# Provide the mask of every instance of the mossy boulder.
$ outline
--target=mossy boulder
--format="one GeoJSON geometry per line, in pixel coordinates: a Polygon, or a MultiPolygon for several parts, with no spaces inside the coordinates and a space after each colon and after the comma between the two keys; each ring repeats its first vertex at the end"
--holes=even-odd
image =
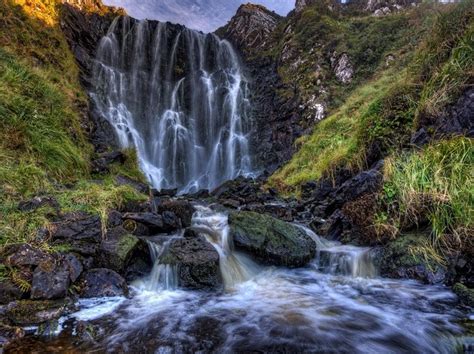
{"type": "Polygon", "coordinates": [[[11,323],[18,326],[25,326],[36,325],[58,319],[65,314],[71,309],[72,305],[70,301],[66,299],[67,300],[50,300],[40,301],[22,300],[11,303],[5,308],[4,317],[6,319],[11,323]]]}
{"type": "Polygon", "coordinates": [[[446,268],[440,264],[435,254],[429,246],[428,236],[422,233],[416,234],[405,234],[390,242],[385,246],[380,258],[381,275],[393,278],[406,278],[419,280],[425,283],[433,284],[444,283],[446,276],[446,268]]]}
{"type": "Polygon", "coordinates": [[[106,268],[111,269],[121,274],[125,271],[128,266],[137,258],[143,258],[147,259],[150,257],[148,248],[145,242],[127,232],[126,230],[121,227],[117,227],[108,231],[106,237],[102,242],[99,249],[100,257],[97,257],[97,265],[102,268],[106,268]]]}
{"type": "Polygon", "coordinates": [[[474,307],[474,289],[466,287],[466,286],[460,283],[456,283],[453,288],[453,290],[463,304],[470,307],[474,307]]]}
{"type": "Polygon", "coordinates": [[[250,212],[238,212],[229,214],[230,234],[233,240],[236,249],[248,253],[262,263],[279,266],[298,267],[306,265],[310,260],[314,258],[316,251],[316,243],[304,230],[294,225],[274,218],[267,215],[250,212]]]}

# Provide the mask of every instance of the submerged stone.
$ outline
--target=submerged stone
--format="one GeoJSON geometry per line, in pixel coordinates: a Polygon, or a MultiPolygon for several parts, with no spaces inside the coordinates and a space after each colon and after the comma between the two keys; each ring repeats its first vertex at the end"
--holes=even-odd
{"type": "Polygon", "coordinates": [[[296,226],[269,216],[252,212],[239,212],[229,214],[230,234],[237,250],[245,251],[263,263],[279,266],[299,267],[304,265],[314,258],[316,251],[316,244],[306,232],[300,228],[296,226]]]}

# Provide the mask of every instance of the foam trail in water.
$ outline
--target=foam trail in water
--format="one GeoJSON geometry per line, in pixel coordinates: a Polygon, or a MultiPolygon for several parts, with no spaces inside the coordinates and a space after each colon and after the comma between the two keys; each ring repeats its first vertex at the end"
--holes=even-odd
{"type": "Polygon", "coordinates": [[[248,90],[248,84],[236,53],[230,44],[211,34],[205,34],[174,25],[149,21],[137,21],[123,16],[113,22],[108,33],[100,42],[93,71],[94,87],[91,96],[99,114],[107,119],[115,129],[119,144],[123,147],[136,147],[141,167],[155,188],[178,188],[183,192],[192,192],[202,189],[213,189],[225,181],[241,175],[251,175],[252,169],[247,135],[250,130],[248,90]]]}

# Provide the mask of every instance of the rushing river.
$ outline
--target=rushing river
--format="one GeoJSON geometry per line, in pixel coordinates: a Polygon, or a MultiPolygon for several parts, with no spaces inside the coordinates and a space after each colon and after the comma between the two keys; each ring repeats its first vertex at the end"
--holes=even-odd
{"type": "MultiPolygon", "coordinates": [[[[309,266],[301,269],[290,269],[259,266],[244,255],[232,251],[232,242],[228,238],[227,216],[202,207],[194,217],[194,225],[207,233],[208,239],[219,252],[225,288],[221,293],[179,290],[174,268],[159,265],[160,249],[166,245],[154,247],[155,267],[149,276],[135,283],[132,298],[90,299],[80,301],[80,310],[64,320],[63,331],[57,338],[42,343],[44,351],[61,348],[65,351],[74,352],[94,351],[105,352],[156,353],[216,352],[221,353],[244,352],[261,352],[298,353],[303,352],[382,353],[453,353],[453,338],[461,333],[461,328],[455,323],[464,315],[455,309],[456,297],[444,287],[428,286],[412,281],[384,279],[376,276],[376,270],[371,261],[369,250],[330,243],[310,233],[318,243],[318,255],[309,266]],[[75,336],[77,322],[84,328],[92,328],[98,340],[84,340],[84,336],[75,336]]],[[[35,349],[41,348],[38,342],[34,342],[35,349]]]]}

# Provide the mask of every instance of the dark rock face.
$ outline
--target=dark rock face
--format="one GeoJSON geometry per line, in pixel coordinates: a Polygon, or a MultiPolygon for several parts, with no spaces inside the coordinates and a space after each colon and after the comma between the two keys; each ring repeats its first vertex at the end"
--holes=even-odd
{"type": "Polygon", "coordinates": [[[12,266],[20,267],[27,266],[38,266],[42,262],[49,261],[53,258],[48,254],[27,244],[21,244],[12,246],[6,249],[3,254],[5,258],[5,264],[12,266]]]}
{"type": "Polygon", "coordinates": [[[230,233],[236,249],[244,251],[255,257],[263,263],[280,266],[298,267],[303,266],[309,262],[315,256],[316,248],[315,242],[301,229],[296,226],[268,216],[259,214],[252,212],[239,212],[229,214],[229,219],[230,233]]]}
{"type": "Polygon", "coordinates": [[[463,93],[455,104],[449,107],[442,113],[440,117],[424,117],[421,122],[422,126],[412,137],[411,143],[420,146],[425,145],[432,141],[459,135],[470,137],[474,137],[474,89],[470,88],[463,93]]]}
{"type": "Polygon", "coordinates": [[[9,280],[5,280],[1,282],[0,283],[0,305],[3,305],[22,298],[23,296],[23,292],[14,284],[10,281],[9,280]]]}
{"type": "Polygon", "coordinates": [[[50,235],[54,243],[58,245],[64,244],[74,252],[87,256],[95,254],[102,240],[102,227],[100,218],[97,216],[93,216],[86,213],[79,212],[64,215],[60,220],[52,224],[50,235]]]}
{"type": "Polygon", "coordinates": [[[238,48],[245,52],[249,53],[258,50],[264,49],[268,44],[268,40],[275,29],[278,23],[282,18],[277,14],[268,10],[264,6],[258,5],[254,5],[249,3],[240,6],[236,14],[226,26],[216,32],[232,42],[238,48]]]}
{"type": "Polygon", "coordinates": [[[36,268],[33,274],[31,293],[31,298],[35,300],[48,300],[64,298],[67,296],[67,293],[70,282],[70,278],[68,270],[64,267],[49,263],[42,264],[36,268]]]}
{"type": "Polygon", "coordinates": [[[192,232],[188,232],[186,237],[181,239],[177,239],[170,244],[168,249],[163,255],[160,262],[163,264],[168,264],[173,266],[177,266],[178,272],[179,286],[191,289],[200,289],[217,288],[222,285],[222,280],[220,275],[219,262],[219,255],[212,245],[207,242],[204,237],[200,236],[196,233],[192,232]]]}
{"type": "Polygon", "coordinates": [[[164,200],[157,206],[157,210],[159,213],[170,212],[174,213],[181,221],[181,226],[184,228],[191,226],[192,217],[195,211],[194,207],[189,201],[183,200],[164,200]]]}
{"type": "Polygon", "coordinates": [[[59,204],[55,198],[54,197],[44,196],[39,196],[29,200],[20,202],[17,208],[21,211],[27,212],[34,211],[41,207],[49,205],[50,206],[56,209],[59,209],[59,204]]]}
{"type": "MultiPolygon", "coordinates": [[[[88,89],[91,85],[91,73],[96,49],[100,40],[107,32],[114,18],[118,15],[124,15],[125,11],[103,6],[99,0],[66,0],[62,7],[60,24],[81,71],[80,79],[82,84],[88,89]],[[91,9],[95,11],[82,11],[85,9],[91,9]]],[[[107,151],[108,147],[118,147],[113,129],[107,121],[99,116],[94,107],[90,107],[85,111],[87,129],[91,131],[91,140],[97,151],[107,151]]]]}
{"type": "Polygon", "coordinates": [[[380,261],[381,271],[381,275],[392,278],[405,278],[416,279],[429,284],[438,284],[442,283],[446,280],[447,270],[442,266],[433,262],[429,263],[420,255],[413,251],[418,246],[423,246],[422,242],[425,236],[421,234],[413,234],[409,235],[402,235],[392,242],[386,245],[383,250],[380,261]]]}
{"type": "Polygon", "coordinates": [[[128,295],[128,288],[125,280],[118,274],[112,270],[108,269],[100,268],[98,269],[91,269],[84,274],[82,278],[82,288],[80,294],[83,298],[104,297],[110,297],[128,295]]]}
{"type": "Polygon", "coordinates": [[[92,172],[100,174],[105,174],[109,172],[109,165],[116,163],[123,163],[125,160],[125,155],[120,151],[112,151],[114,152],[101,153],[99,157],[92,162],[92,172]]]}

